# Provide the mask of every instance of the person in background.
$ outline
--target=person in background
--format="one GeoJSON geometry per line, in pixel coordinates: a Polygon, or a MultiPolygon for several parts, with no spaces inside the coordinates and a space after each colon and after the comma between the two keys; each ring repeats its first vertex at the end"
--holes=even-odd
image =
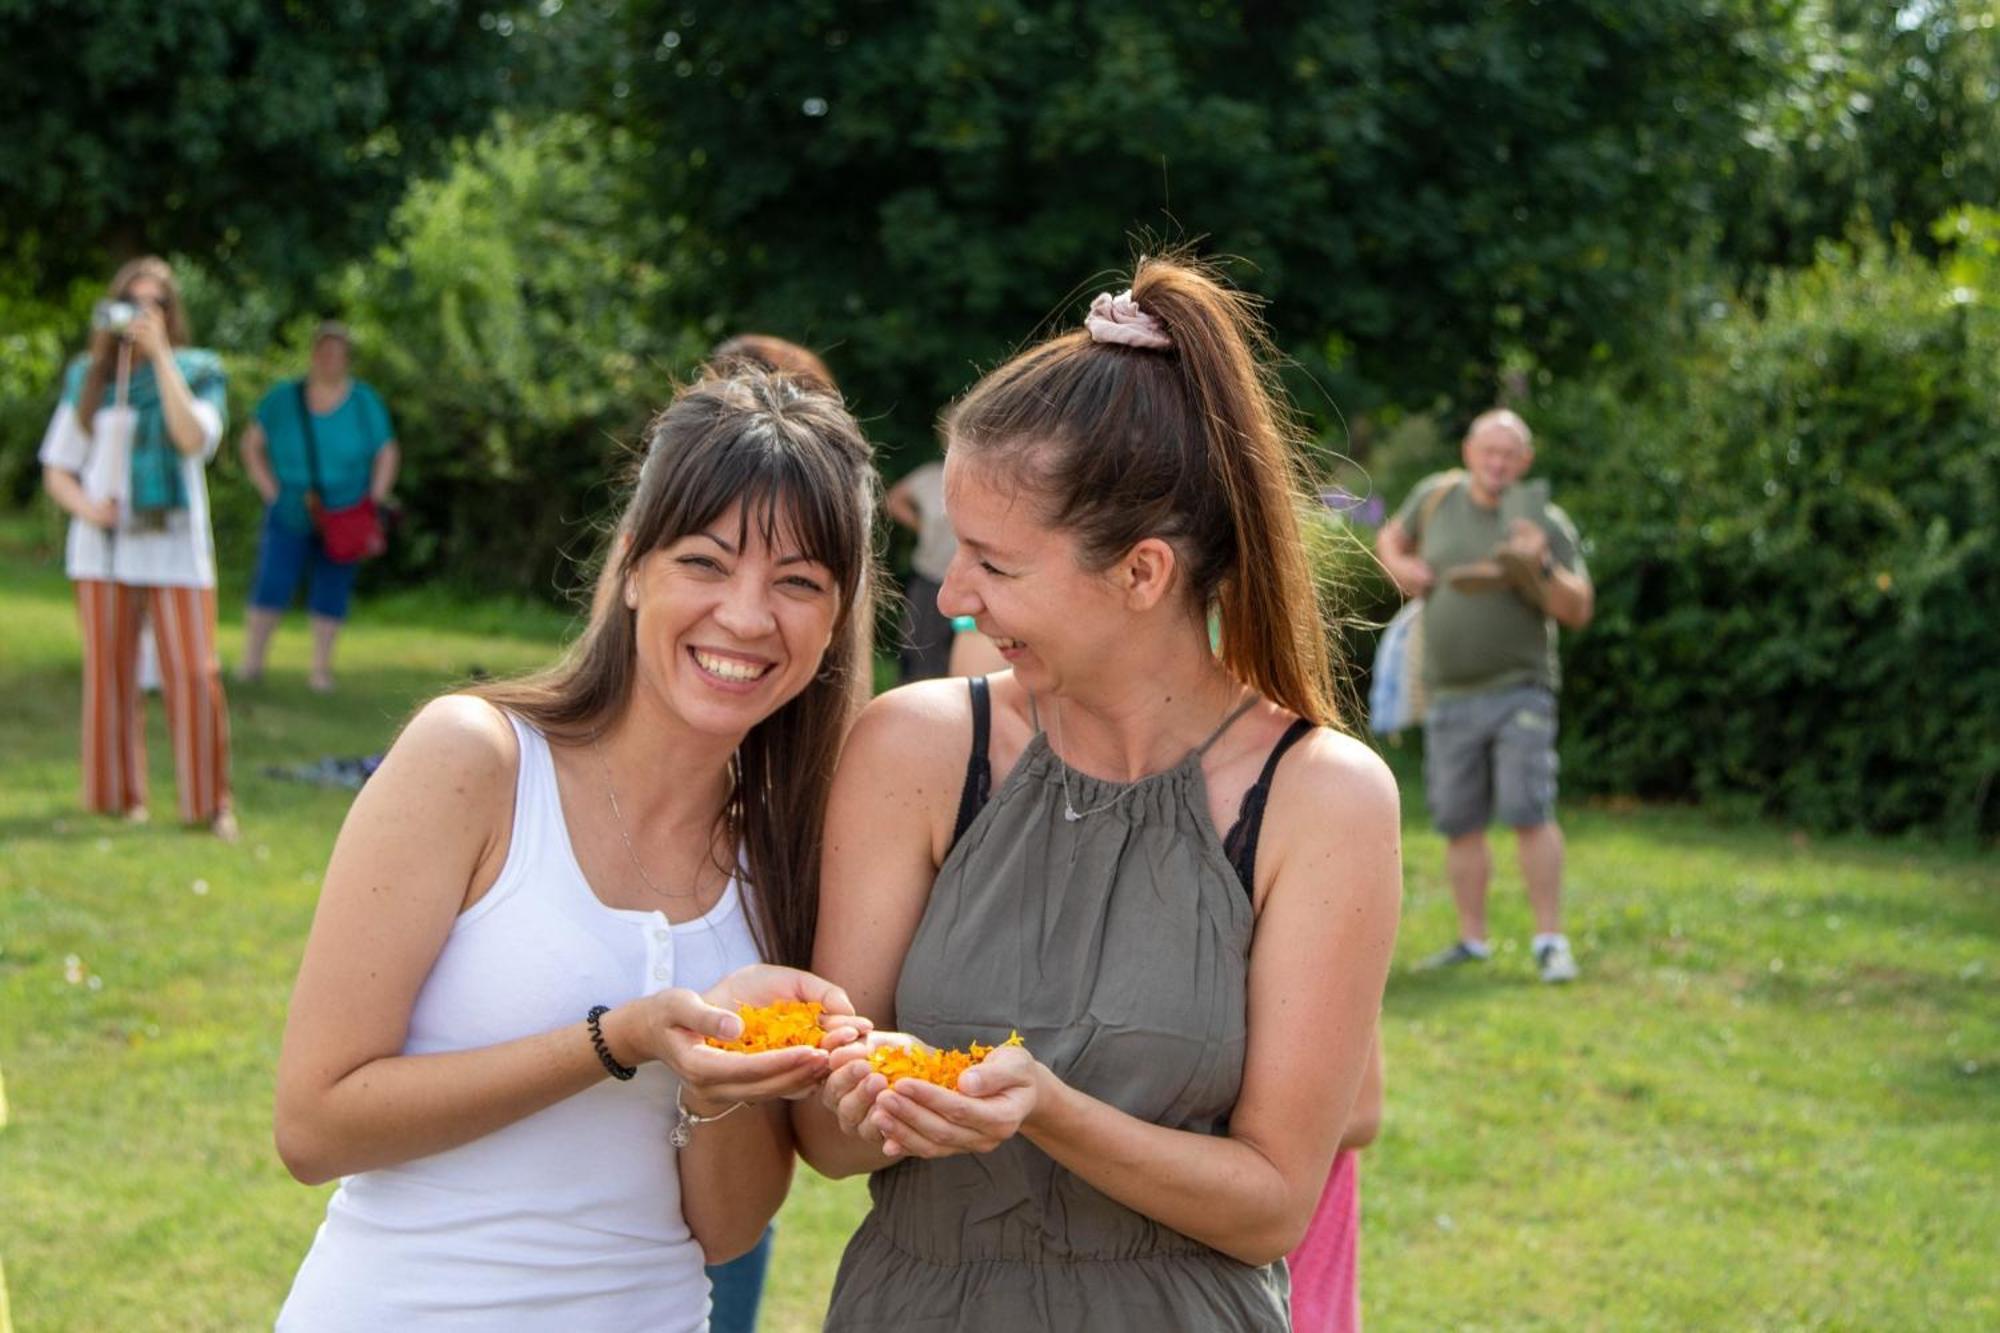
{"type": "Polygon", "coordinates": [[[216,644],[215,560],[204,471],[224,431],[227,410],[225,373],[215,353],[193,348],[186,314],[170,265],[147,256],[120,267],[96,313],[88,351],[71,363],[39,452],[45,492],[71,516],[64,565],[76,589],[83,643],[82,757],[85,807],[137,821],[147,818],[147,771],[138,662],[142,622],[153,627],[174,752],[180,818],[232,841],[238,834],[230,787],[228,718],[216,644]]]}
{"type": "Polygon", "coordinates": [[[953,631],[948,675],[966,677],[988,675],[1008,669],[1007,661],[993,641],[979,630],[976,616],[955,616],[950,623],[953,631]]]}
{"type": "Polygon", "coordinates": [[[316,454],[320,506],[337,510],[371,497],[379,507],[388,505],[399,469],[400,451],[387,408],[371,386],[350,377],[351,341],[346,326],[328,320],[315,330],[307,376],[280,383],[265,394],[239,443],[243,464],[266,507],[246,623],[245,650],[237,678],[250,683],[262,678],[272,635],[304,579],[312,649],[309,687],[321,694],[332,691],[334,647],[346,618],[359,563],[331,560],[315,528],[307,497],[316,489],[313,458],[316,454]]]}
{"type": "Polygon", "coordinates": [[[1292,1333],[1361,1333],[1359,1152],[1373,1142],[1380,1128],[1383,1098],[1383,1072],[1379,1029],[1367,1073],[1342,1136],[1330,1175],[1303,1239],[1287,1258],[1291,1282],[1292,1333]]]}
{"type": "Polygon", "coordinates": [[[1516,830],[1518,855],[1536,925],[1531,948],[1543,982],[1573,981],[1579,970],[1560,918],[1564,846],[1557,820],[1557,626],[1578,631],[1590,622],[1595,597],[1575,527],[1560,508],[1547,502],[1545,485],[1525,481],[1535,455],[1529,426],[1512,410],[1496,409],[1474,418],[1462,444],[1464,469],[1436,474],[1421,481],[1378,535],[1377,550],[1387,571],[1407,596],[1423,595],[1424,681],[1430,701],[1424,720],[1425,790],[1433,822],[1447,840],[1446,865],[1458,915],[1459,939],[1419,965],[1431,969],[1482,963],[1490,957],[1485,907],[1492,868],[1485,828],[1496,817],[1516,830]]]}
{"type": "Polygon", "coordinates": [[[904,588],[903,642],[899,654],[901,684],[957,673],[952,665],[954,634],[952,620],[938,608],[938,596],[957,544],[944,509],[943,462],[934,460],[915,467],[887,491],[883,509],[893,520],[917,534],[911,558],[911,571],[904,588]]]}

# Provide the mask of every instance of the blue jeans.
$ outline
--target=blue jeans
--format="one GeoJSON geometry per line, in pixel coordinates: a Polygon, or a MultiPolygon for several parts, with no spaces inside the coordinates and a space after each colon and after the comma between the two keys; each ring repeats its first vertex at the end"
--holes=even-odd
{"type": "Polygon", "coordinates": [[[712,1305],[709,1328],[711,1333],[754,1333],[760,1300],[772,1249],[775,1225],[768,1227],[755,1246],[745,1254],[724,1264],[707,1267],[706,1272],[712,1284],[712,1305]]]}

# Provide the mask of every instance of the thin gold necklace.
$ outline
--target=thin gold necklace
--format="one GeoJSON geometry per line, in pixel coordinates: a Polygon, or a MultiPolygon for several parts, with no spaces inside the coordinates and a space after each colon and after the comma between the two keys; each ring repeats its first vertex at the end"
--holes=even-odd
{"type": "Polygon", "coordinates": [[[637,854],[622,816],[607,760],[603,753],[599,738],[592,736],[592,745],[600,764],[607,793],[617,829],[630,859],[646,887],[656,895],[672,900],[699,899],[701,891],[698,883],[694,889],[678,892],[661,888],[654,882],[637,854]]]}

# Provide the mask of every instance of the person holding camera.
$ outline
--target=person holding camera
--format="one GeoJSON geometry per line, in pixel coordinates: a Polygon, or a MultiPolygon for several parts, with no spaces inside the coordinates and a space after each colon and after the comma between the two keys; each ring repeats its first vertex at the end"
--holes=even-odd
{"type": "Polygon", "coordinates": [[[224,431],[227,382],[215,353],[190,347],[189,326],[170,265],[147,256],[121,266],[94,313],[89,349],[72,362],[39,452],[45,491],[70,515],[65,570],[75,585],[83,638],[84,690],[82,740],[85,805],[92,810],[140,821],[147,817],[147,773],[138,662],[141,625],[149,620],[155,633],[174,755],[181,820],[235,838],[229,778],[227,711],[216,651],[215,563],[204,470],[224,431]]]}
{"type": "Polygon", "coordinates": [[[267,508],[246,620],[245,654],[237,675],[247,683],[262,678],[271,636],[304,578],[312,646],[309,686],[320,694],[333,690],[332,663],[336,639],[346,617],[360,560],[380,546],[378,510],[389,503],[401,459],[389,413],[374,389],[349,375],[350,336],[344,324],[327,320],[315,330],[307,376],[275,385],[262,399],[240,442],[241,460],[267,508]],[[357,511],[376,536],[356,549],[343,550],[328,527],[329,516],[353,517],[357,511]]]}

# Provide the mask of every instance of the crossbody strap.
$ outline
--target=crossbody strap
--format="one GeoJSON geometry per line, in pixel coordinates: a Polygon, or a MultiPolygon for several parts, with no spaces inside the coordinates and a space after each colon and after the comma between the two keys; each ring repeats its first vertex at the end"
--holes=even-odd
{"type": "Polygon", "coordinates": [[[311,487],[309,495],[309,505],[324,506],[323,490],[317,457],[316,436],[307,390],[306,379],[300,378],[295,384],[302,429],[306,450],[311,487]]]}

